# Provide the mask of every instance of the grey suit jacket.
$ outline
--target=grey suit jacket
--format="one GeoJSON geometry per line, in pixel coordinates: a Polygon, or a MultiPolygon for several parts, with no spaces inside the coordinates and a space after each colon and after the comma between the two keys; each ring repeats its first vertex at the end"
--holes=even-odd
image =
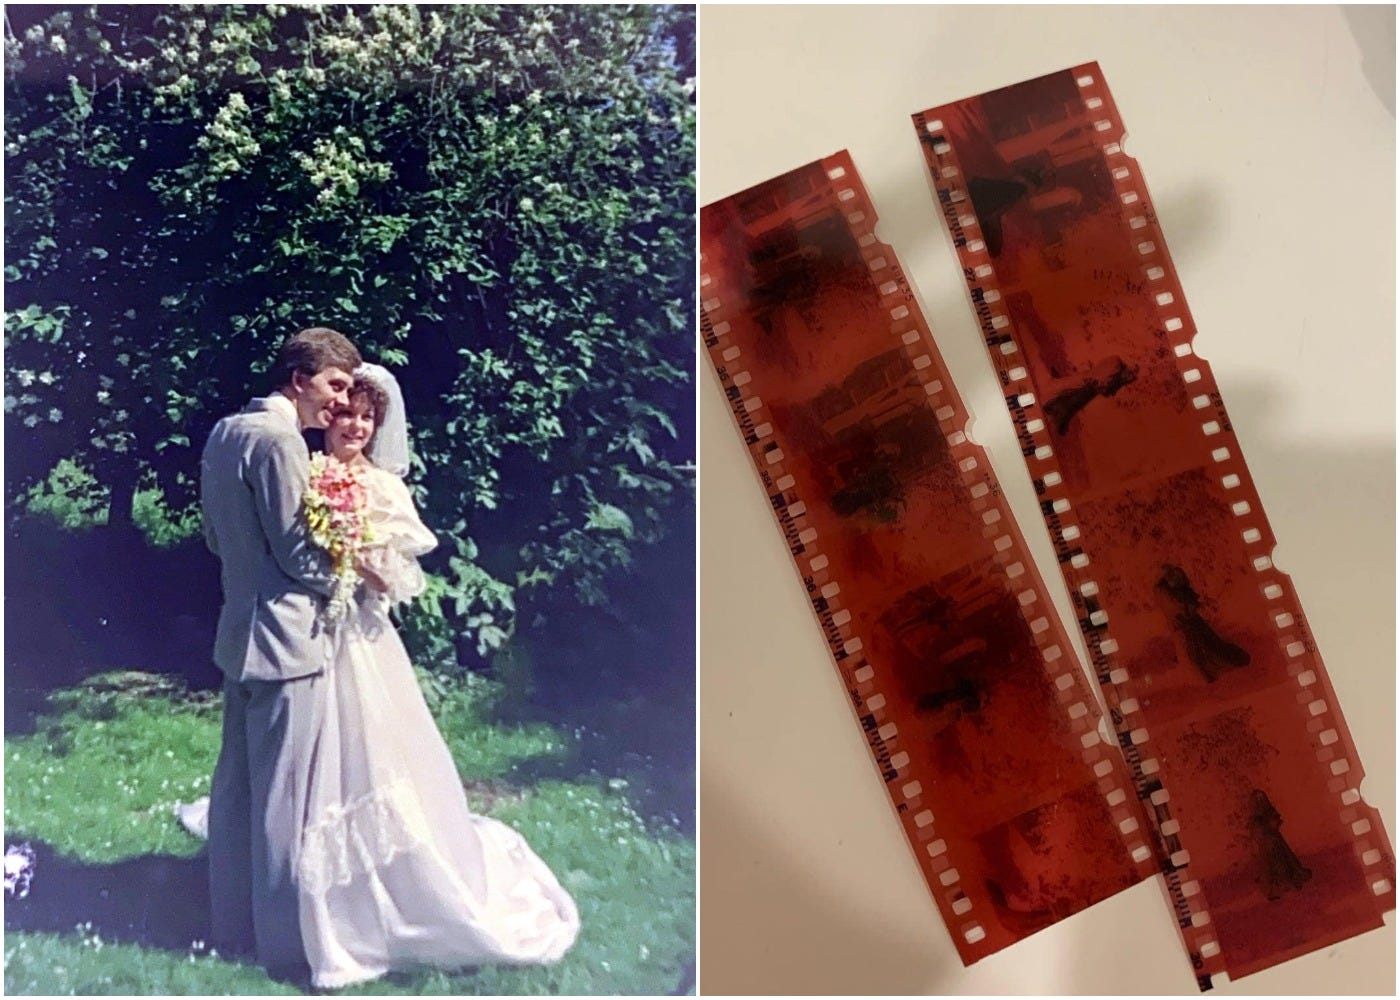
{"type": "Polygon", "coordinates": [[[214,662],[233,680],[283,681],[318,673],[324,668],[331,640],[320,613],[335,583],[329,556],[312,542],[300,509],[310,470],[307,449],[289,401],[256,398],[241,412],[218,421],[205,447],[201,462],[201,500],[206,542],[220,560],[224,601],[217,627],[214,662]]]}

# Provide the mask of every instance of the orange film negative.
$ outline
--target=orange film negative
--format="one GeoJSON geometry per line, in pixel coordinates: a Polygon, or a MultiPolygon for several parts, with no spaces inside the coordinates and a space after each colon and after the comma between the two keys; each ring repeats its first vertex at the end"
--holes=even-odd
{"type": "Polygon", "coordinates": [[[905,833],[964,962],[969,964],[1157,872],[1147,820],[1118,750],[1099,735],[1100,711],[982,449],[964,435],[968,417],[891,249],[876,239],[875,214],[849,156],[842,152],[704,208],[701,213],[701,319],[703,339],[905,833]]]}
{"type": "Polygon", "coordinates": [[[1393,853],[1379,816],[1358,794],[1363,771],[1289,578],[1271,563],[1274,540],[1209,366],[1191,350],[1195,330],[1138,166],[1121,151],[1123,127],[1098,65],[1089,64],[924,112],[914,121],[1025,456],[1123,753],[1158,835],[1166,886],[1202,989],[1221,971],[1237,978],[1381,925],[1395,903],[1393,853]]]}

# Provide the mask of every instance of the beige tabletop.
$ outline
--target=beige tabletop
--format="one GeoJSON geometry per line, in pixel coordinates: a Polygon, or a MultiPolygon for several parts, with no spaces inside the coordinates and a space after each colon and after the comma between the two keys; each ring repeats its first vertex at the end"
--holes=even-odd
{"type": "MultiPolygon", "coordinates": [[[[847,147],[881,216],[880,234],[898,253],[1001,481],[1065,621],[1070,609],[947,234],[931,200],[910,113],[1090,60],[1098,60],[1131,134],[1126,147],[1142,167],[1198,328],[1195,349],[1211,363],[1278,541],[1275,562],[1292,576],[1368,774],[1362,790],[1395,835],[1395,160],[1393,8],[726,7],[703,7],[700,20],[700,201],[702,205],[847,147]]],[[[896,821],[708,362],[701,356],[701,894],[700,989],[705,993],[1194,994],[1195,984],[1158,884],[1150,880],[966,969],[961,964],[896,821]]],[[[1218,994],[1395,993],[1394,913],[1384,928],[1218,988],[1218,994]]]]}

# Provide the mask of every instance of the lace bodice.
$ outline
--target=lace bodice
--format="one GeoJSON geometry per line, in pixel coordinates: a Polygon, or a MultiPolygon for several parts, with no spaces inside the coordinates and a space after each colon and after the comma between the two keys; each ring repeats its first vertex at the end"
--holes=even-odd
{"type": "Polygon", "coordinates": [[[389,590],[380,598],[375,591],[368,591],[376,603],[392,605],[412,600],[424,591],[427,582],[417,559],[437,547],[438,540],[420,519],[408,488],[401,478],[370,465],[365,472],[373,542],[365,549],[364,556],[369,566],[389,583],[389,590]]]}

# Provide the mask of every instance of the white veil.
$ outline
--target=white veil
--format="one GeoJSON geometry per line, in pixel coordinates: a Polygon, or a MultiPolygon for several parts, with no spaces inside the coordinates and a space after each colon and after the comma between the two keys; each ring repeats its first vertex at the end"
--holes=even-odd
{"type": "Polygon", "coordinates": [[[407,475],[410,465],[409,435],[403,396],[396,378],[384,367],[371,363],[363,363],[353,373],[355,378],[370,381],[387,395],[389,402],[387,414],[378,415],[378,425],[366,453],[369,458],[377,467],[402,478],[407,475]]]}

